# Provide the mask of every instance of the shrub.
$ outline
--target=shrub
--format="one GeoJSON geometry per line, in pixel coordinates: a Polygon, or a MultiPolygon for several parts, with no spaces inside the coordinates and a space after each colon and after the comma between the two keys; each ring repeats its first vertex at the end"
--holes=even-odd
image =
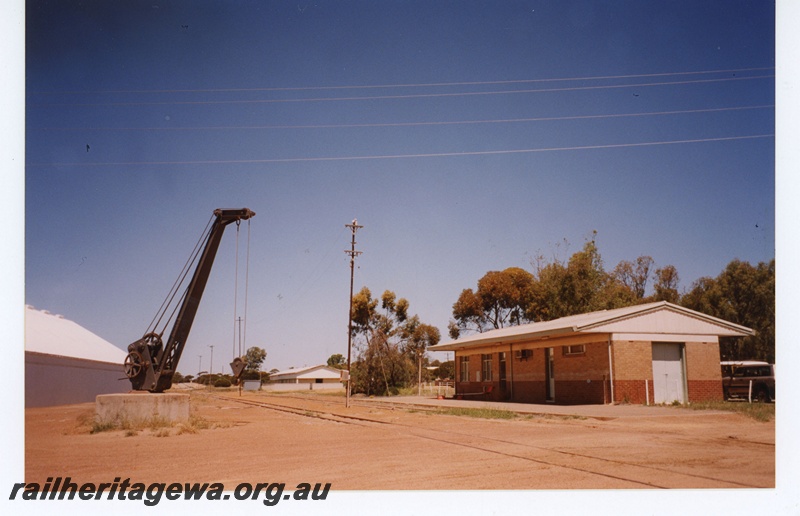
{"type": "Polygon", "coordinates": [[[113,422],[106,422],[102,423],[95,421],[92,425],[91,431],[89,432],[93,434],[107,431],[111,431],[115,430],[117,425],[113,422]]]}
{"type": "Polygon", "coordinates": [[[228,379],[223,377],[218,379],[214,382],[214,387],[218,387],[220,388],[227,387],[231,387],[231,381],[228,379]]]}

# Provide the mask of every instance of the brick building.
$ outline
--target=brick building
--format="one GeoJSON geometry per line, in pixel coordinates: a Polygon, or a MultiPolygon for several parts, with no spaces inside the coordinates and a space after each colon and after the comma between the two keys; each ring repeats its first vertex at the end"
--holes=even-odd
{"type": "Polygon", "coordinates": [[[456,395],[465,399],[538,403],[574,404],[695,402],[722,399],[719,337],[741,337],[755,334],[753,330],[666,302],[658,302],[611,310],[601,311],[488,331],[431,347],[430,351],[455,351],[456,395]]]}

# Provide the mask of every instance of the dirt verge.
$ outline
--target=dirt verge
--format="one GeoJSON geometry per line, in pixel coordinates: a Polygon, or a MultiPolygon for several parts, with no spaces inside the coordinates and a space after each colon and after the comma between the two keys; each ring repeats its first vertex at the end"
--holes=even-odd
{"type": "Polygon", "coordinates": [[[436,414],[423,410],[364,404],[345,408],[341,399],[323,396],[296,396],[245,393],[244,399],[273,406],[241,405],[232,392],[228,397],[213,397],[205,391],[191,393],[192,421],[185,425],[92,431],[93,404],[27,409],[25,425],[25,482],[44,482],[47,477],[68,476],[77,482],[111,482],[116,476],[138,482],[221,482],[230,490],[241,482],[285,482],[288,486],[306,482],[330,482],[333,490],[590,489],[675,488],[766,488],[775,486],[775,423],[755,421],[739,414],[675,411],[675,416],[633,417],[606,420],[568,416],[528,416],[502,420],[436,414]]]}

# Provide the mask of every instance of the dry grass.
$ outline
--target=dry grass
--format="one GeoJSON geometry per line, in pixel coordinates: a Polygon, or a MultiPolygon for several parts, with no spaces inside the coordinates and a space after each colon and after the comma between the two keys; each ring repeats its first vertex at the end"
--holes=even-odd
{"type": "Polygon", "coordinates": [[[195,434],[202,430],[217,428],[227,428],[230,424],[210,423],[200,416],[192,414],[187,422],[171,422],[163,418],[155,417],[145,422],[135,423],[125,420],[101,423],[96,421],[92,414],[83,414],[77,418],[76,433],[86,433],[95,434],[103,432],[124,431],[124,437],[133,437],[143,434],[158,437],[168,437],[172,435],[195,434]]]}
{"type": "Polygon", "coordinates": [[[442,408],[432,412],[434,414],[438,414],[459,416],[488,419],[507,419],[505,420],[515,419],[520,416],[516,413],[511,411],[505,410],[485,408],[442,408]]]}
{"type": "Polygon", "coordinates": [[[775,417],[775,404],[769,403],[728,402],[701,402],[684,405],[677,405],[681,408],[686,408],[694,410],[715,410],[739,413],[758,421],[763,422],[767,422],[772,421],[775,417]]]}

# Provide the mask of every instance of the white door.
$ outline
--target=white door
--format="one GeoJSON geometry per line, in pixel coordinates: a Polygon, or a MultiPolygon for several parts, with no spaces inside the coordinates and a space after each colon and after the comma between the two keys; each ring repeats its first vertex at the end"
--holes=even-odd
{"type": "Polygon", "coordinates": [[[685,403],[682,355],[682,344],[664,343],[653,343],[652,348],[654,399],[655,403],[670,403],[677,401],[681,403],[685,403]]]}

